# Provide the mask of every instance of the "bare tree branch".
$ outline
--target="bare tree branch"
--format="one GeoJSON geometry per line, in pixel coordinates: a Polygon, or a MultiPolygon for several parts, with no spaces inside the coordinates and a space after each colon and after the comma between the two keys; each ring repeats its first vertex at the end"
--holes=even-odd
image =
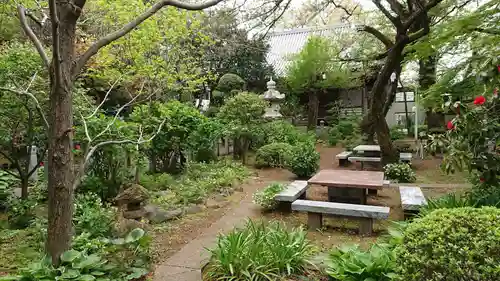
{"type": "Polygon", "coordinates": [[[388,37],[381,32],[375,28],[370,26],[365,25],[358,27],[358,31],[363,31],[373,35],[374,36],[382,42],[386,47],[387,48],[391,48],[394,44],[388,37]]]}
{"type": "Polygon", "coordinates": [[[406,12],[405,8],[402,4],[397,1],[399,0],[387,0],[387,1],[390,5],[392,11],[397,14],[400,18],[404,18],[407,13],[406,12]]]}
{"type": "Polygon", "coordinates": [[[107,99],[109,95],[112,90],[121,79],[123,76],[122,74],[111,86],[107,92],[105,96],[101,102],[96,108],[91,115],[90,115],[86,117],[87,119],[92,117],[95,116],[95,115],[105,102],[107,99]]]}
{"type": "Polygon", "coordinates": [[[118,109],[112,121],[108,123],[108,124],[105,129],[96,135],[93,139],[97,139],[98,138],[108,131],[111,127],[116,121],[117,120],[120,113],[139,97],[142,93],[143,88],[145,84],[145,82],[144,81],[139,92],[134,98],[129,101],[124,105],[118,109]]]}
{"type": "Polygon", "coordinates": [[[50,127],[46,117],[44,114],[42,109],[36,97],[31,93],[27,91],[21,91],[9,88],[1,87],[0,86],[0,90],[3,90],[20,95],[26,95],[30,97],[35,103],[37,110],[44,122],[44,124],[47,130],[50,128],[48,127],[50,127]]]}
{"type": "Polygon", "coordinates": [[[89,59],[99,51],[100,49],[114,41],[124,36],[134,29],[140,24],[152,16],[162,8],[166,6],[171,6],[187,10],[201,10],[215,5],[224,0],[210,0],[204,3],[199,4],[195,4],[173,0],[161,0],[155,4],[149,9],[127,24],[118,30],[103,37],[90,46],[87,50],[78,60],[74,66],[72,72],[73,79],[75,79],[89,59]]]}
{"type": "MultiPolygon", "coordinates": [[[[431,9],[440,3],[443,0],[433,0],[427,3],[427,4],[411,14],[409,18],[403,23],[403,26],[404,30],[407,30],[418,18],[431,9]]],[[[419,0],[416,0],[417,3],[421,4],[419,0]]]]}
{"type": "Polygon", "coordinates": [[[22,28],[26,34],[30,39],[34,45],[42,60],[47,69],[49,69],[50,65],[50,63],[47,54],[46,54],[41,42],[32,30],[29,25],[26,18],[26,10],[23,6],[19,5],[17,7],[20,23],[22,28]]]}
{"type": "Polygon", "coordinates": [[[372,1],[377,7],[393,24],[396,28],[401,28],[403,25],[400,19],[396,17],[395,17],[381,4],[380,0],[372,0],[372,1]]]}

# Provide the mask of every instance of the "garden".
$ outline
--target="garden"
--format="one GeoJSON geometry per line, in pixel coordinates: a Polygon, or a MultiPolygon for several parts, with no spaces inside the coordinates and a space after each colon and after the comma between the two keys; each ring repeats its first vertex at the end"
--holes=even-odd
{"type": "Polygon", "coordinates": [[[28,0],[0,3],[0,280],[86,280],[279,281],[500,280],[500,104],[499,6],[498,1],[373,1],[374,6],[350,3],[314,3],[292,6],[290,0],[274,2],[259,1],[232,6],[222,1],[82,1],[28,0]],[[281,46],[294,43],[301,45],[294,54],[280,54],[281,46]]]}

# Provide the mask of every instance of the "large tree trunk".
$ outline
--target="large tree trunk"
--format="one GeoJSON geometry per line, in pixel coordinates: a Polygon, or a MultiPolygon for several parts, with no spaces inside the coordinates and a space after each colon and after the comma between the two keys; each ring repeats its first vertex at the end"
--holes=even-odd
{"type": "Polygon", "coordinates": [[[403,42],[393,46],[389,52],[385,63],[382,69],[379,73],[372,89],[371,105],[369,114],[373,121],[378,143],[381,148],[382,160],[382,164],[396,162],[398,158],[397,150],[393,147],[388,126],[385,117],[384,107],[386,102],[386,87],[389,81],[389,79],[392,73],[397,70],[400,65],[402,58],[402,52],[406,44],[403,42]]]}
{"type": "MultiPolygon", "coordinates": [[[[385,101],[383,105],[383,115],[385,119],[395,99],[396,94],[401,71],[402,71],[402,67],[399,63],[394,71],[396,74],[396,80],[385,86],[384,91],[384,95],[381,100],[385,101]]],[[[376,130],[375,120],[372,115],[374,113],[370,110],[364,117],[361,123],[361,128],[365,134],[367,138],[367,144],[375,144],[374,138],[376,130]]],[[[371,105],[373,96],[369,101],[371,105]]]]}
{"type": "Polygon", "coordinates": [[[317,91],[313,91],[309,92],[308,113],[308,121],[307,130],[309,131],[316,130],[316,128],[318,117],[319,102],[318,93],[317,91]]]}
{"type": "Polygon", "coordinates": [[[74,53],[74,39],[77,16],[68,3],[58,3],[59,31],[59,41],[54,43],[55,47],[59,44],[60,58],[54,57],[51,64],[51,84],[49,116],[51,126],[49,133],[48,176],[48,230],[47,249],[54,264],[58,264],[60,256],[63,252],[69,249],[71,244],[72,230],[73,200],[73,171],[72,138],[73,130],[72,93],[72,85],[71,70],[74,53]],[[59,66],[57,63],[56,59],[59,59],[59,66]]]}
{"type": "MultiPolygon", "coordinates": [[[[423,92],[427,90],[436,83],[437,58],[436,55],[432,55],[427,58],[419,60],[419,91],[423,92]]],[[[432,108],[428,108],[426,114],[426,122],[428,126],[428,131],[444,130],[445,117],[442,112],[433,112],[432,108]]]]}

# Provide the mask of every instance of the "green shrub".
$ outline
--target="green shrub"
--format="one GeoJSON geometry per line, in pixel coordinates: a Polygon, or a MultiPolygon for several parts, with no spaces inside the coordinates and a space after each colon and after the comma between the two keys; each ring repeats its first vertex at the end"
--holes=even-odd
{"type": "Polygon", "coordinates": [[[8,203],[8,200],[12,192],[12,188],[13,184],[18,180],[15,177],[2,170],[0,170],[0,210],[2,210],[6,208],[8,203]]]}
{"type": "Polygon", "coordinates": [[[406,135],[403,131],[405,128],[401,126],[393,126],[390,130],[391,141],[392,140],[398,140],[403,139],[407,136],[406,135]]]}
{"type": "Polygon", "coordinates": [[[357,123],[350,120],[341,120],[336,126],[336,127],[342,136],[345,137],[350,136],[354,134],[356,129],[357,129],[358,125],[357,123]]]}
{"type": "Polygon", "coordinates": [[[223,128],[222,124],[215,120],[210,119],[199,124],[194,132],[189,136],[188,140],[189,146],[193,154],[195,161],[200,162],[211,162],[217,160],[216,149],[217,144],[218,146],[218,141],[222,138],[223,134],[223,128]]]}
{"type": "Polygon", "coordinates": [[[217,85],[216,90],[220,91],[224,93],[230,93],[235,90],[243,90],[245,87],[246,82],[239,76],[235,74],[231,73],[227,73],[220,77],[220,78],[217,85]]]}
{"type": "Polygon", "coordinates": [[[384,168],[384,172],[385,176],[387,179],[396,181],[400,183],[412,183],[416,181],[416,175],[409,164],[403,163],[394,163],[392,164],[387,164],[384,168]]]}
{"type": "Polygon", "coordinates": [[[347,150],[350,151],[355,147],[364,143],[363,139],[362,141],[362,136],[358,134],[356,134],[348,136],[341,141],[341,145],[347,150]]]}
{"type": "Polygon", "coordinates": [[[328,130],[328,138],[327,136],[328,145],[332,146],[336,146],[342,138],[342,136],[340,132],[337,127],[330,127],[328,130]]]}
{"type": "Polygon", "coordinates": [[[273,143],[260,147],[256,152],[255,165],[260,168],[267,167],[285,167],[291,156],[293,148],[292,146],[286,143],[273,143]]]}
{"type": "Polygon", "coordinates": [[[165,190],[169,189],[171,185],[175,183],[175,181],[174,177],[169,174],[165,173],[161,173],[159,174],[145,174],[140,176],[140,185],[144,187],[149,190],[154,191],[165,190]]]}
{"type": "Polygon", "coordinates": [[[276,208],[278,206],[278,202],[274,199],[275,195],[284,190],[285,188],[286,187],[282,184],[278,183],[273,183],[268,186],[264,189],[256,192],[253,196],[253,203],[258,204],[263,208],[267,210],[271,210],[276,208]]]}
{"type": "Polygon", "coordinates": [[[204,269],[204,275],[210,280],[247,280],[260,281],[279,280],[280,277],[303,273],[313,264],[310,261],[314,253],[314,249],[311,243],[306,237],[307,233],[301,229],[293,229],[290,231],[283,225],[278,222],[272,222],[267,224],[262,222],[256,223],[248,221],[245,227],[241,229],[236,229],[226,235],[219,236],[216,246],[210,250],[211,255],[208,266],[204,269]]]}
{"type": "Polygon", "coordinates": [[[73,218],[73,223],[75,228],[76,234],[80,234],[86,232],[91,234],[91,237],[106,237],[110,236],[113,229],[113,223],[115,216],[115,211],[101,201],[100,197],[94,194],[90,193],[88,194],[78,195],[75,200],[75,210],[73,218]]]}
{"type": "Polygon", "coordinates": [[[500,260],[500,209],[491,207],[476,208],[466,207],[467,208],[445,209],[436,210],[424,217],[416,219],[404,230],[404,242],[395,249],[398,276],[400,280],[411,281],[463,280],[472,280],[483,281],[500,280],[500,272],[499,268],[500,260]]]}
{"type": "Polygon", "coordinates": [[[318,170],[319,166],[320,154],[316,151],[315,146],[308,143],[301,143],[296,146],[292,151],[291,157],[289,162],[287,165],[287,169],[289,170],[299,177],[302,178],[310,177],[318,170]]]}
{"type": "Polygon", "coordinates": [[[371,280],[384,281],[392,280],[395,276],[395,258],[392,249],[386,244],[375,244],[367,251],[361,250],[358,245],[337,248],[330,252],[326,263],[327,267],[326,271],[334,280],[343,281],[371,280]]]}
{"type": "Polygon", "coordinates": [[[29,227],[35,219],[35,208],[38,203],[30,198],[26,199],[15,198],[11,197],[9,201],[7,210],[8,216],[8,222],[10,227],[16,229],[23,229],[29,227]]]}

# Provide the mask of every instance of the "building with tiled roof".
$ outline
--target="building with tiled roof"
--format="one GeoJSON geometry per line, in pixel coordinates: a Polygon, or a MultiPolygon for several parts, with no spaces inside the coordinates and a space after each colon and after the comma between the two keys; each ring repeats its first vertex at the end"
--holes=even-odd
{"type": "MultiPolygon", "coordinates": [[[[314,36],[322,36],[329,37],[333,40],[343,34],[351,32],[356,32],[356,25],[342,24],[330,26],[301,28],[270,32],[267,36],[269,46],[269,50],[266,58],[268,63],[273,66],[275,73],[278,77],[282,77],[286,75],[287,68],[293,58],[293,55],[298,54],[306,44],[309,37],[314,36]]],[[[355,112],[360,113],[367,108],[369,91],[372,85],[365,85],[365,87],[350,89],[336,89],[320,96],[319,119],[324,119],[326,113],[327,105],[335,100],[341,100],[346,112],[355,112]]],[[[396,94],[396,99],[386,117],[389,126],[393,126],[398,124],[405,125],[406,110],[409,110],[408,115],[413,119],[414,96],[413,93],[407,93],[406,98],[407,102],[405,107],[404,95],[402,92],[396,94]]],[[[423,121],[423,114],[419,114],[419,122],[423,121]]],[[[307,100],[301,101],[307,104],[307,100]]]]}
{"type": "Polygon", "coordinates": [[[286,69],[293,55],[299,53],[306,43],[309,37],[314,36],[334,37],[339,34],[347,32],[353,32],[356,28],[352,25],[343,24],[333,26],[301,28],[272,32],[267,35],[268,41],[270,47],[266,58],[268,63],[273,66],[275,73],[279,76],[284,76],[286,73],[286,69]]]}

